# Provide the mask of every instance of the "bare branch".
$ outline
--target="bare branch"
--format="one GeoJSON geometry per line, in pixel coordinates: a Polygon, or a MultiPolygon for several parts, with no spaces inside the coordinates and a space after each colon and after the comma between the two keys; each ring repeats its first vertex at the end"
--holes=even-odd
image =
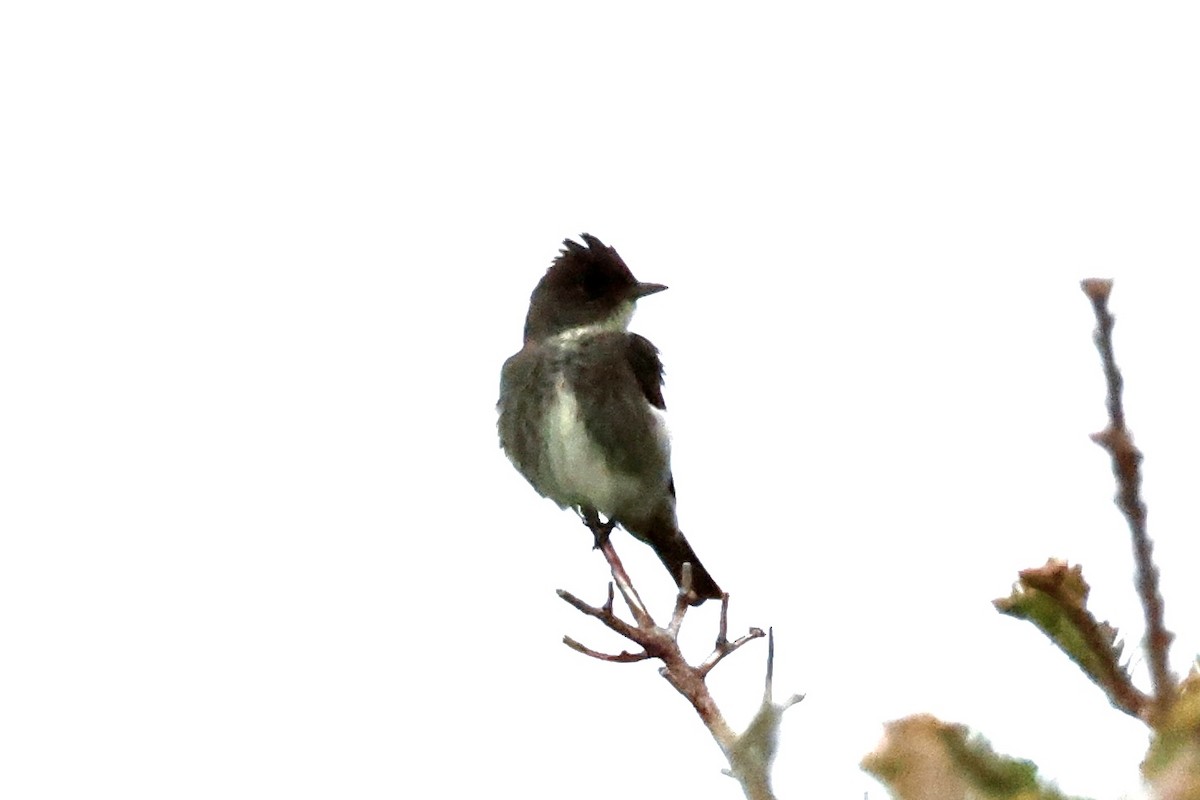
{"type": "Polygon", "coordinates": [[[599,608],[591,606],[571,593],[564,590],[557,590],[558,596],[581,612],[598,619],[611,629],[626,638],[636,641],[635,637],[638,629],[623,621],[612,612],[611,603],[606,603],[605,607],[599,608]]]}
{"type": "Polygon", "coordinates": [[[775,650],[775,645],[773,633],[773,627],[769,628],[768,643],[768,655],[766,672],[764,686],[764,702],[771,702],[773,697],[773,673],[775,650]]]}
{"type": "Polygon", "coordinates": [[[1169,651],[1174,635],[1165,628],[1162,596],[1159,589],[1159,572],[1153,560],[1153,544],[1146,530],[1146,507],[1140,495],[1142,453],[1137,449],[1126,426],[1122,397],[1123,379],[1115,361],[1112,340],[1112,331],[1115,320],[1106,306],[1112,286],[1111,280],[1090,279],[1082,282],[1082,287],[1092,304],[1097,323],[1094,339],[1102,360],[1107,387],[1107,405],[1109,423],[1105,430],[1091,437],[1109,453],[1118,486],[1116,501],[1130,528],[1136,565],[1136,580],[1146,622],[1144,646],[1152,677],[1156,711],[1159,716],[1168,709],[1176,696],[1177,684],[1169,666],[1169,651]]]}
{"type": "Polygon", "coordinates": [[[748,633],[732,643],[728,641],[727,635],[729,594],[725,593],[722,598],[719,629],[714,650],[704,662],[697,668],[702,676],[706,676],[723,658],[732,653],[750,641],[761,638],[765,635],[761,628],[754,627],[750,628],[748,633]]]}
{"type": "Polygon", "coordinates": [[[600,523],[598,516],[584,519],[596,538],[597,545],[608,562],[615,582],[639,626],[652,620],[641,599],[632,585],[622,563],[613,546],[609,535],[612,527],[611,523],[600,523]]]}
{"type": "Polygon", "coordinates": [[[678,590],[676,603],[668,629],[673,638],[677,638],[680,629],[687,611],[690,606],[689,601],[693,595],[693,570],[690,562],[684,562],[682,566],[682,573],[680,585],[678,590]]]}
{"type": "Polygon", "coordinates": [[[774,704],[773,699],[774,638],[772,629],[768,642],[768,655],[763,699],[759,709],[746,731],[739,737],[729,757],[731,769],[728,773],[741,781],[748,798],[772,797],[769,780],[771,767],[778,749],[778,733],[784,712],[803,699],[803,695],[792,695],[784,704],[774,704]]]}
{"type": "MultiPolygon", "coordinates": [[[[608,599],[603,607],[593,607],[565,590],[558,590],[558,595],[581,612],[596,619],[642,648],[642,652],[609,654],[594,650],[567,636],[562,640],[571,649],[598,660],[620,663],[629,663],[655,658],[662,662],[660,673],[693,707],[729,761],[729,773],[738,779],[746,796],[755,800],[773,800],[769,785],[770,758],[759,757],[765,752],[761,746],[764,721],[758,717],[745,734],[738,736],[725,721],[705,682],[706,676],[720,660],[753,639],[764,636],[762,629],[754,628],[734,642],[727,640],[728,594],[722,598],[720,627],[714,652],[699,666],[690,666],[680,649],[677,640],[690,600],[694,598],[692,565],[685,564],[671,620],[667,628],[659,627],[645,607],[631,583],[603,525],[596,517],[587,521],[596,535],[597,545],[609,563],[614,580],[608,587],[608,599]],[[620,620],[613,611],[613,582],[625,599],[636,621],[635,625],[620,620]]],[[[799,695],[782,706],[764,702],[771,715],[767,728],[773,731],[778,727],[778,717],[787,706],[798,701],[799,695]]]]}
{"type": "Polygon", "coordinates": [[[587,647],[568,636],[563,636],[563,643],[572,649],[585,655],[604,661],[618,663],[632,663],[650,659],[650,655],[644,651],[640,653],[631,653],[624,651],[618,654],[605,654],[587,647]]]}
{"type": "Polygon", "coordinates": [[[721,660],[752,640],[763,638],[766,634],[762,629],[754,627],[745,635],[732,642],[726,642],[712,653],[698,668],[702,676],[706,676],[721,660]]]}

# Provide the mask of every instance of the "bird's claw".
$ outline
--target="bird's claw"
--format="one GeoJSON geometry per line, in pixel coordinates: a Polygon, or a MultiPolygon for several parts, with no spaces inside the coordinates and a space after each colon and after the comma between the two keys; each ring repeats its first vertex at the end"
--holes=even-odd
{"type": "Polygon", "coordinates": [[[599,549],[607,542],[610,535],[616,524],[614,520],[609,520],[606,522],[601,522],[598,512],[592,509],[588,509],[580,512],[582,518],[585,525],[593,533],[594,539],[594,549],[599,549]]]}

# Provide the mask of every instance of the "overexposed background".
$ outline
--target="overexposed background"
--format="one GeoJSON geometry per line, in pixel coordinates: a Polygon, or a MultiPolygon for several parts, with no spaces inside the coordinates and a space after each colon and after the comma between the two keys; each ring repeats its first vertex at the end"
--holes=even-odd
{"type": "MultiPolygon", "coordinates": [[[[1003,751],[1033,759],[1070,794],[1132,797],[1146,737],[1032,629],[992,610],[1020,569],[1056,556],[1084,563],[1095,612],[1122,628],[1139,677],[1146,675],[1127,533],[1115,507],[1107,457],[1086,436],[1104,425],[1103,386],[1080,277],[1111,276],[1130,423],[1140,446],[1178,671],[1199,651],[1196,310],[1200,268],[1200,13],[1193,4],[964,3],[657,4],[243,3],[9,3],[0,14],[0,754],[4,797],[254,798],[466,796],[737,798],[709,735],[650,665],[601,665],[561,646],[564,632],[601,649],[622,644],[553,596],[559,586],[599,601],[607,575],[580,523],[531,491],[496,448],[493,411],[501,361],[518,348],[528,294],[565,238],[588,230],[616,247],[639,278],[672,286],[644,303],[633,325],[663,350],[682,527],[732,599],[731,627],[776,627],[778,694],[809,693],[786,719],[776,776],[779,797],[882,798],[885,792],[856,766],[889,719],[924,710],[974,726],[1003,751]]],[[[758,702],[765,647],[755,643],[720,666],[710,683],[735,728],[745,725],[758,702]]],[[[647,549],[621,536],[619,545],[645,597],[666,613],[673,587],[647,549]]],[[[717,609],[712,603],[690,616],[684,642],[697,659],[709,651],[717,609]]]]}

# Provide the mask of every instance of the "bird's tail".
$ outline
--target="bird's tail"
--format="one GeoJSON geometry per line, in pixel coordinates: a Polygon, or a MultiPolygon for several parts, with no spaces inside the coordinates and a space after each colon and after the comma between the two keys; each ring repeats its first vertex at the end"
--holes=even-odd
{"type": "Polygon", "coordinates": [[[629,531],[636,537],[648,543],[671,574],[678,586],[682,584],[683,563],[690,563],[692,567],[692,588],[696,598],[691,604],[698,605],[708,599],[720,599],[724,594],[701,562],[674,520],[674,514],[662,514],[648,524],[638,526],[629,531]]]}

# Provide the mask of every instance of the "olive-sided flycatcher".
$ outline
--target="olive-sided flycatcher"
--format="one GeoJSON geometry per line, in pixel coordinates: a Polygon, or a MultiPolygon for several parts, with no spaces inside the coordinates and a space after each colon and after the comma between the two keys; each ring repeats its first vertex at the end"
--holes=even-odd
{"type": "Polygon", "coordinates": [[[498,406],[500,443],[510,460],[540,494],[596,523],[598,512],[650,545],[679,584],[684,562],[691,562],[695,605],[722,592],[700,562],[678,527],[667,429],[663,420],[662,367],[657,348],[647,339],[627,330],[637,299],[667,289],[661,284],[638,282],[616,251],[592,235],[582,234],[583,245],[570,240],[534,289],[525,323],[523,348],[504,363],[498,406]]]}

